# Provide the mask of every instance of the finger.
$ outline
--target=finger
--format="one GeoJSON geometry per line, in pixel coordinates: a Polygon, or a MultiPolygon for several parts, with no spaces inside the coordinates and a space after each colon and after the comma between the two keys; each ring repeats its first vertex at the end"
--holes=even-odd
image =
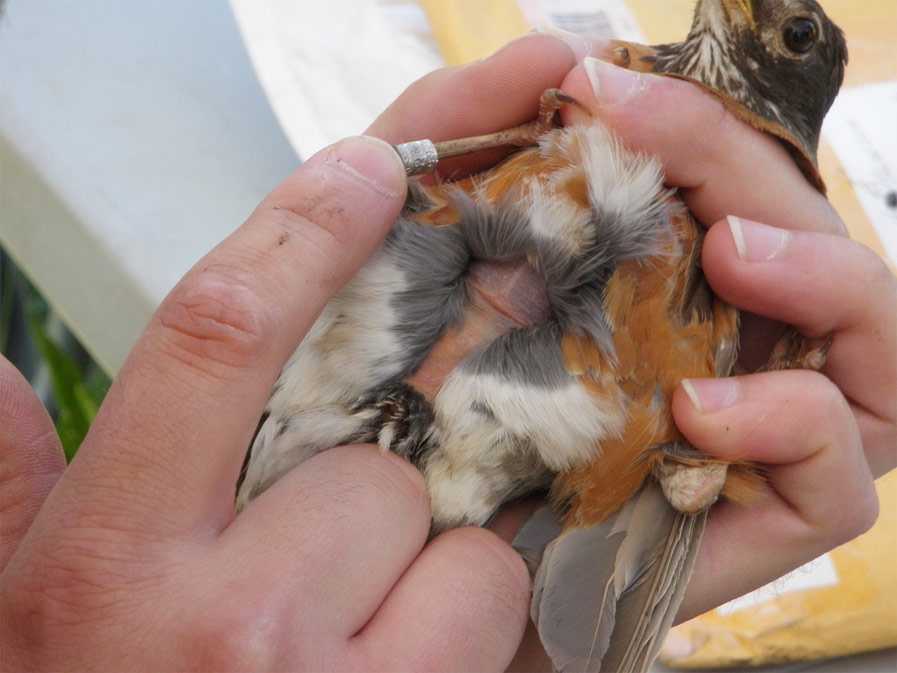
{"type": "Polygon", "coordinates": [[[60,442],[48,413],[26,380],[10,362],[0,355],[0,522],[0,571],[4,568],[31,525],[34,518],[65,468],[65,460],[60,442]]]}
{"type": "Polygon", "coordinates": [[[275,606],[292,599],[296,605],[314,605],[320,608],[312,611],[313,623],[301,624],[302,639],[309,642],[345,642],[368,622],[371,616],[426,543],[430,522],[429,499],[421,473],[393,453],[383,453],[373,446],[337,447],[316,455],[287,474],[245,509],[220,536],[220,544],[235,567],[246,569],[254,601],[267,594],[275,606]]]}
{"type": "Polygon", "coordinates": [[[489,532],[478,528],[453,529],[434,539],[406,572],[371,621],[355,639],[359,661],[368,663],[366,667],[381,670],[461,671],[472,670],[504,670],[516,651],[528,617],[530,587],[528,575],[522,560],[512,549],[489,532]]]}
{"type": "Polygon", "coordinates": [[[766,464],[771,490],[758,502],[742,506],[724,500],[713,509],[701,552],[682,617],[692,615],[766,583],[868,529],[877,517],[877,501],[872,476],[863,453],[858,428],[847,402],[830,380],[816,372],[793,370],[722,379],[695,379],[674,394],[673,411],[677,425],[694,447],[715,456],[766,464]]]}
{"type": "Polygon", "coordinates": [[[165,299],[136,345],[111,389],[71,470],[83,488],[116,499],[116,507],[107,509],[119,528],[137,527],[143,533],[225,526],[232,516],[233,486],[252,433],[280,368],[332,294],[347,282],[378,245],[401,208],[406,190],[405,172],[392,148],[375,139],[353,138],[325,149],[310,159],[266,198],[245,224],[196,265],[165,299]]]}
{"type": "Polygon", "coordinates": [[[791,324],[808,337],[834,337],[822,371],[833,380],[853,405],[873,472],[878,475],[892,468],[896,461],[897,433],[894,402],[897,392],[897,281],[880,258],[864,246],[838,236],[803,232],[791,232],[745,220],[731,218],[712,227],[705,240],[702,261],[705,274],[715,291],[725,300],[752,313],[791,324]]]}
{"type": "Polygon", "coordinates": [[[843,234],[847,230],[826,198],[809,184],[779,141],[752,128],[729,113],[720,100],[688,82],[664,76],[638,73],[619,68],[593,58],[588,58],[571,71],[561,86],[565,92],[579,100],[589,112],[570,105],[561,111],[565,124],[591,122],[597,117],[608,123],[628,146],[660,158],[664,166],[667,182],[682,189],[683,198],[699,220],[708,224],[734,214],[790,229],[814,228],[820,231],[843,234]]]}
{"type": "MultiPolygon", "coordinates": [[[[540,94],[547,88],[557,87],[567,73],[591,48],[588,42],[573,35],[550,33],[532,33],[515,40],[490,57],[464,66],[437,70],[414,83],[368,128],[367,133],[393,143],[429,138],[435,142],[478,135],[508,129],[532,119],[537,115],[540,94]]],[[[491,165],[510,150],[498,150],[442,162],[439,171],[445,175],[465,173],[491,165]]]]}

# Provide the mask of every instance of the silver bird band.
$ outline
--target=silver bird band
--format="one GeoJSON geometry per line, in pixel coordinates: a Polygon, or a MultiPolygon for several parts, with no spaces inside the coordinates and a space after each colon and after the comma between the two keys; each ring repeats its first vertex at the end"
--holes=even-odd
{"type": "Polygon", "coordinates": [[[401,159],[409,177],[426,174],[435,170],[439,157],[436,146],[432,141],[424,139],[393,146],[401,159]]]}

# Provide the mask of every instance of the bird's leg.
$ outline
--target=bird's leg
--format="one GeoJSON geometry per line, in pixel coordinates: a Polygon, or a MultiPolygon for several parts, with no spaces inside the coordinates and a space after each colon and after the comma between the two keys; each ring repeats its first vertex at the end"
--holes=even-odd
{"type": "Polygon", "coordinates": [[[556,113],[566,104],[573,104],[583,109],[582,104],[574,98],[555,88],[544,90],[541,96],[538,115],[534,120],[518,126],[494,133],[433,143],[426,140],[410,142],[395,146],[396,150],[402,158],[409,175],[419,175],[434,170],[437,161],[482,150],[505,146],[524,147],[537,145],[540,138],[547,133],[556,128],[556,113]]]}
{"type": "Polygon", "coordinates": [[[560,108],[567,104],[581,105],[577,100],[555,88],[544,90],[540,98],[538,117],[531,121],[513,128],[485,135],[439,142],[436,146],[440,159],[466,154],[485,149],[506,146],[524,147],[537,145],[539,138],[556,128],[555,117],[560,108]]]}

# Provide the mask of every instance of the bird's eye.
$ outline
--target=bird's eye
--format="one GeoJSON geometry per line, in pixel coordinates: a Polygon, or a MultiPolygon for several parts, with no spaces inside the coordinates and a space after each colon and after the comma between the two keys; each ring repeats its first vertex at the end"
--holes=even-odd
{"type": "Polygon", "coordinates": [[[785,46],[791,51],[795,53],[802,54],[810,50],[814,45],[817,39],[818,31],[815,23],[810,18],[792,18],[785,25],[783,29],[783,38],[785,46]]]}

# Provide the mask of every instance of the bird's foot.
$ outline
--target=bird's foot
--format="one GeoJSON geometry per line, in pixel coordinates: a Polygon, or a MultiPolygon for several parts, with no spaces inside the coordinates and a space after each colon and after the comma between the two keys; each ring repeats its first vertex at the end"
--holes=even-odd
{"type": "Polygon", "coordinates": [[[685,514],[697,514],[708,508],[716,502],[726,483],[727,473],[727,463],[711,459],[684,442],[674,442],[657,448],[663,455],[654,467],[654,473],[660,484],[666,498],[674,509],[685,514]]]}
{"type": "Polygon", "coordinates": [[[372,416],[364,431],[354,441],[377,442],[383,451],[391,450],[418,466],[435,443],[435,428],[433,411],[429,402],[413,387],[401,381],[393,380],[385,383],[370,391],[356,402],[349,410],[353,413],[368,414],[372,416]]]}
{"type": "Polygon", "coordinates": [[[548,88],[541,95],[538,115],[535,120],[518,128],[524,128],[529,127],[529,131],[521,134],[522,138],[530,142],[526,143],[532,145],[537,144],[538,139],[558,126],[557,114],[564,105],[571,104],[585,110],[582,104],[573,97],[556,88],[548,88]]]}
{"type": "Polygon", "coordinates": [[[809,340],[789,325],[773,347],[769,360],[759,371],[763,372],[793,369],[808,369],[816,371],[820,370],[825,362],[826,356],[834,340],[830,337],[820,347],[811,347],[809,340]]]}

